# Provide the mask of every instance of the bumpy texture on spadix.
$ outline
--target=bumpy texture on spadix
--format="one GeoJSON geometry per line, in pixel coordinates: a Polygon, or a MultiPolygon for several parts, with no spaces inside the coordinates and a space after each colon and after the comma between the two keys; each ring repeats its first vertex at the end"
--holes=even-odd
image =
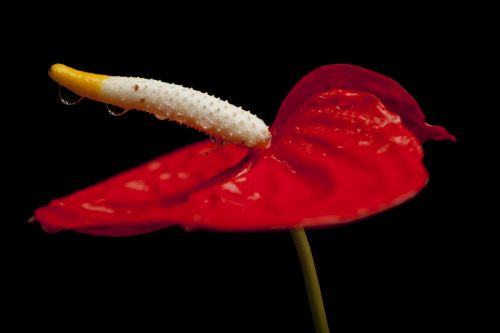
{"type": "Polygon", "coordinates": [[[79,95],[126,109],[134,109],[146,111],[154,114],[157,118],[173,120],[204,132],[227,143],[240,144],[249,147],[265,147],[268,143],[270,136],[269,130],[263,121],[251,113],[213,96],[182,86],[148,79],[99,75],[79,71],[57,63],[51,67],[49,74],[55,81],[79,95]]]}
{"type": "Polygon", "coordinates": [[[301,227],[328,226],[355,221],[399,204],[415,195],[427,182],[427,173],[422,163],[422,149],[416,136],[445,138],[450,137],[445,130],[425,124],[422,114],[407,92],[393,81],[379,74],[351,65],[333,65],[320,68],[307,76],[296,85],[281,107],[277,118],[271,129],[273,136],[271,145],[266,149],[250,149],[233,146],[220,147],[207,140],[173,152],[134,169],[64,198],[52,201],[50,205],[36,210],[36,217],[47,231],[72,230],[96,235],[123,236],[145,233],[173,225],[180,225],[188,230],[203,229],[238,231],[285,229],[301,227]],[[383,92],[381,99],[372,93],[383,92]],[[389,101],[391,108],[387,108],[384,101],[389,101]],[[404,126],[407,121],[411,131],[404,126]]]}

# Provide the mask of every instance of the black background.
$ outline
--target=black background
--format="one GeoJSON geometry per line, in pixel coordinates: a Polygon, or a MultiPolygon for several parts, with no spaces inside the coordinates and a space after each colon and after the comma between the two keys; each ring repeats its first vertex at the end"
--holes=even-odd
{"type": "MultiPolygon", "coordinates": [[[[82,5],[77,9],[50,10],[43,20],[20,35],[10,36],[12,65],[14,91],[9,94],[9,113],[3,117],[4,134],[13,128],[15,135],[5,137],[5,151],[11,163],[6,179],[9,191],[8,218],[16,232],[1,234],[7,249],[12,284],[7,285],[14,296],[8,305],[14,314],[24,314],[16,323],[21,327],[35,322],[41,328],[71,330],[78,327],[177,332],[208,331],[313,332],[312,324],[300,269],[291,238],[287,232],[243,233],[186,232],[174,227],[147,235],[116,239],[69,233],[47,234],[38,226],[23,223],[37,207],[169,151],[205,137],[199,133],[136,111],[119,118],[109,116],[105,106],[88,100],[69,108],[58,101],[57,86],[46,74],[50,65],[59,62],[84,70],[112,75],[137,76],[178,83],[217,95],[254,112],[270,125],[283,98],[299,78],[318,66],[333,63],[350,63],[366,67],[396,79],[416,97],[426,114],[429,123],[442,125],[458,137],[459,142],[425,142],[425,163],[432,177],[427,187],[413,200],[388,212],[348,226],[309,232],[332,332],[386,331],[391,332],[430,328],[446,329],[464,322],[461,304],[468,291],[458,287],[466,264],[467,245],[463,241],[464,222],[459,218],[468,209],[462,205],[467,158],[463,152],[468,141],[460,95],[464,72],[470,71],[458,56],[475,45],[467,36],[467,25],[458,13],[410,5],[385,11],[381,6],[346,8],[335,3],[272,9],[255,5],[175,5],[165,3],[166,9],[155,6],[125,6],[115,12],[82,5]]],[[[19,24],[30,21],[20,16],[19,24]]]]}

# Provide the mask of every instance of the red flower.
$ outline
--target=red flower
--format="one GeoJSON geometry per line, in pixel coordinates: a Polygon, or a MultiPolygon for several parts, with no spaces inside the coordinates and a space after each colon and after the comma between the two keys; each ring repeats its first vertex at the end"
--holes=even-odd
{"type": "Polygon", "coordinates": [[[395,81],[374,72],[351,65],[331,65],[319,68],[304,77],[292,90],[283,103],[271,128],[272,140],[270,147],[266,149],[219,146],[207,140],[178,150],[122,174],[61,199],[57,199],[36,211],[36,218],[47,231],[72,230],[96,235],[125,236],[149,232],[173,225],[179,225],[187,229],[206,229],[239,231],[262,230],[334,225],[353,221],[376,213],[404,202],[419,192],[429,179],[422,162],[422,149],[420,142],[429,139],[454,139],[444,128],[425,124],[424,116],[415,100],[395,81]]]}

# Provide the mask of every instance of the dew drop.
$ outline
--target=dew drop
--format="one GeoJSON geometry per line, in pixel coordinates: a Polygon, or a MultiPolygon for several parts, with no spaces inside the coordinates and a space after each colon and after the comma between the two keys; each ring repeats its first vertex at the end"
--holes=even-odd
{"type": "Polygon", "coordinates": [[[163,114],[155,114],[155,117],[159,120],[164,120],[168,119],[168,116],[163,114]]]}
{"type": "Polygon", "coordinates": [[[211,127],[210,124],[211,126],[210,120],[206,118],[202,118],[198,120],[198,122],[199,126],[203,128],[205,130],[211,127]]]}
{"type": "Polygon", "coordinates": [[[222,139],[214,137],[210,137],[210,139],[216,146],[221,147],[219,146],[224,146],[225,144],[225,143],[222,139]]]}
{"type": "Polygon", "coordinates": [[[66,105],[70,106],[75,105],[80,102],[83,98],[83,97],[76,94],[65,88],[60,85],[59,86],[59,97],[61,102],[66,105]]]}
{"type": "Polygon", "coordinates": [[[106,104],[108,111],[112,116],[121,116],[125,114],[125,113],[129,111],[130,110],[124,109],[122,108],[114,105],[108,104],[106,104]]]}

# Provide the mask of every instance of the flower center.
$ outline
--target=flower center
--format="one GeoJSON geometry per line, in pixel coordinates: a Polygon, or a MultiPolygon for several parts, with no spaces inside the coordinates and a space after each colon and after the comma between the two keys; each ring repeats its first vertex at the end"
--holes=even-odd
{"type": "Polygon", "coordinates": [[[266,147],[270,140],[270,131],[263,121],[251,113],[213,96],[182,86],[149,79],[100,75],[79,71],[58,63],[50,68],[49,73],[50,77],[66,88],[83,97],[117,106],[126,110],[133,109],[145,111],[153,114],[160,119],[169,119],[204,132],[210,136],[228,143],[243,145],[250,147],[266,147]]]}

